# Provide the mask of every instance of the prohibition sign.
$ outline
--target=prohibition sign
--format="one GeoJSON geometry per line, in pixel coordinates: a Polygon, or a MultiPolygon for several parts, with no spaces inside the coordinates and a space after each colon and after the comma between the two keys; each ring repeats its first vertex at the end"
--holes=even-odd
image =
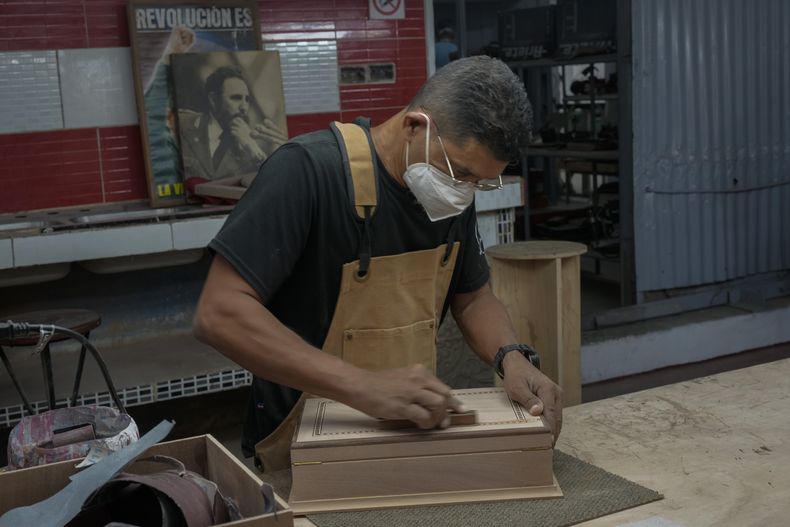
{"type": "Polygon", "coordinates": [[[400,7],[402,0],[374,0],[373,4],[375,8],[381,15],[388,16],[392,15],[397,12],[400,7]]]}

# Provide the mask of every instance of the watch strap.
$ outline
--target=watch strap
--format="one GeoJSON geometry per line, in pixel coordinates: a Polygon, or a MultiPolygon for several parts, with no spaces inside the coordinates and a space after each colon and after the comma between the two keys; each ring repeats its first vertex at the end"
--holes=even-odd
{"type": "Polygon", "coordinates": [[[513,351],[517,351],[523,356],[534,366],[540,370],[540,360],[536,351],[528,345],[519,343],[502,346],[497,352],[492,365],[499,377],[503,379],[504,377],[504,372],[502,364],[506,354],[513,351]]]}

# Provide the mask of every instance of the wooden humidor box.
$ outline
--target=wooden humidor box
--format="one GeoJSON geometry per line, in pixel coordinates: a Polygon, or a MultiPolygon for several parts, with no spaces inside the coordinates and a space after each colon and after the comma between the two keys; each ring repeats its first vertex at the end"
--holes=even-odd
{"type": "Polygon", "coordinates": [[[453,391],[469,409],[477,410],[478,424],[453,426],[445,430],[384,429],[377,420],[332,400],[316,398],[307,399],[291,448],[293,485],[289,502],[295,514],[414,505],[556,497],[563,496],[552,471],[552,435],[541,417],[531,417],[524,408],[510,400],[501,388],[486,388],[453,391]]]}

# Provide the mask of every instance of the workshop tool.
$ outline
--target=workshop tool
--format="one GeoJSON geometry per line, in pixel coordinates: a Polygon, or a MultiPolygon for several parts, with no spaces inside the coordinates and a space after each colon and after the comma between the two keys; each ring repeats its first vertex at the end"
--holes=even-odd
{"type": "MultiPolygon", "coordinates": [[[[448,411],[447,414],[450,419],[449,426],[474,425],[478,423],[476,410],[470,410],[463,412],[456,412],[448,411]]],[[[415,423],[407,419],[379,419],[377,422],[378,427],[383,430],[396,430],[401,429],[418,428],[415,423]]]]}

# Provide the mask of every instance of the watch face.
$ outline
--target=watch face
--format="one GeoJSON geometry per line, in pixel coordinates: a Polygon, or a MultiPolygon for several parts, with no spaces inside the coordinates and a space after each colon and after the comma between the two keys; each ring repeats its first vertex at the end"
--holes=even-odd
{"type": "Polygon", "coordinates": [[[536,351],[530,347],[526,346],[526,348],[523,352],[525,356],[532,364],[534,366],[538,369],[540,369],[540,360],[538,355],[536,351]]]}

